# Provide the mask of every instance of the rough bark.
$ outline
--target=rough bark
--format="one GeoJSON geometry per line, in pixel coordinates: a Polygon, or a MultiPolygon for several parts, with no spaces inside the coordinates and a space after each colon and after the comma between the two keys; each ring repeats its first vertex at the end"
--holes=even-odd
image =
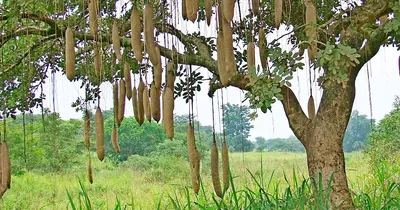
{"type": "MultiPolygon", "coordinates": [[[[353,209],[353,202],[349,190],[346,176],[343,146],[343,138],[350,116],[355,95],[355,91],[354,84],[347,85],[344,87],[336,83],[335,87],[326,88],[317,117],[312,120],[304,134],[300,137],[306,149],[307,155],[307,163],[310,177],[314,177],[318,184],[318,176],[321,172],[324,189],[327,189],[329,181],[332,175],[332,180],[331,187],[332,191],[330,200],[334,208],[341,209],[353,209]]],[[[354,83],[352,80],[350,83],[354,83]]]]}

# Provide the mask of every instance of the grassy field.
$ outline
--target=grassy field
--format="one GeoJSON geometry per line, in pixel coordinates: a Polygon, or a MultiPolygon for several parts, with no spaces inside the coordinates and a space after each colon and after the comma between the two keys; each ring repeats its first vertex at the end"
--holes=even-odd
{"type": "MultiPolygon", "coordinates": [[[[191,200],[195,199],[195,194],[190,189],[189,164],[181,158],[169,157],[158,157],[152,158],[136,156],[124,163],[116,166],[106,160],[105,162],[100,162],[93,156],[94,176],[94,184],[88,184],[86,162],[83,158],[81,164],[70,171],[61,174],[43,174],[31,172],[18,176],[12,176],[12,187],[3,197],[0,201],[0,209],[71,209],[67,194],[69,192],[75,204],[79,206],[79,198],[82,194],[82,190],[79,184],[80,179],[90,199],[91,207],[95,209],[114,209],[117,203],[121,203],[121,209],[155,209],[159,206],[164,209],[173,208],[174,200],[181,204],[188,203],[187,191],[191,200]]],[[[272,174],[271,184],[267,191],[273,192],[276,185],[280,192],[288,185],[284,178],[284,174],[291,178],[294,170],[301,181],[303,175],[307,178],[306,161],[305,154],[299,153],[273,152],[266,152],[260,153],[253,152],[249,153],[231,153],[230,160],[232,174],[236,190],[257,188],[249,172],[259,178],[263,177],[264,188],[266,188],[272,174]]],[[[370,174],[365,158],[362,153],[350,153],[346,155],[347,172],[352,190],[358,193],[368,181],[370,174]]],[[[200,203],[210,199],[213,194],[209,169],[209,157],[205,157],[202,162],[202,180],[205,192],[201,198],[196,199],[200,203]]]]}

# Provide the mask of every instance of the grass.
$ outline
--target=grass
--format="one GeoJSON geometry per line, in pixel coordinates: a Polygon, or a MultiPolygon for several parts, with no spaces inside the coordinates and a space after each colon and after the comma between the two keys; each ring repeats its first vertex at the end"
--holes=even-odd
{"type": "MultiPolygon", "coordinates": [[[[307,175],[305,154],[299,153],[273,152],[251,153],[232,153],[230,157],[232,180],[228,195],[221,199],[214,196],[209,169],[209,158],[206,157],[202,164],[202,185],[199,196],[195,196],[190,187],[189,165],[184,159],[173,157],[133,157],[123,164],[116,166],[108,162],[93,161],[94,173],[94,182],[91,186],[87,180],[86,165],[82,157],[82,164],[63,174],[42,174],[31,172],[18,176],[13,176],[11,189],[6,193],[0,201],[0,209],[147,209],[191,209],[195,207],[199,209],[238,208],[247,207],[253,209],[261,208],[282,209],[325,209],[327,192],[320,192],[321,196],[313,197],[310,188],[320,184],[305,179],[307,175]]],[[[382,164],[382,168],[372,175],[368,165],[362,153],[351,153],[346,155],[347,174],[350,186],[353,191],[356,204],[366,209],[388,209],[385,205],[392,206],[397,205],[399,201],[391,197],[400,196],[400,187],[387,180],[393,180],[386,165],[382,164]]]]}

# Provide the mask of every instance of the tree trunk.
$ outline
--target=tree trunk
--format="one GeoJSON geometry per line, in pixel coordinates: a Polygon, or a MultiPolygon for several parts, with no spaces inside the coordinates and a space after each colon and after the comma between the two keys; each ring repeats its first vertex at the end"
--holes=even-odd
{"type": "Polygon", "coordinates": [[[332,181],[330,185],[331,189],[331,195],[330,199],[332,206],[336,209],[353,209],[353,203],[349,190],[346,175],[343,149],[342,144],[343,138],[332,128],[335,123],[334,121],[325,119],[325,121],[320,121],[309,131],[308,140],[310,143],[306,145],[307,159],[307,164],[310,177],[313,177],[318,187],[320,172],[322,175],[322,181],[324,190],[327,188],[332,175],[332,181]]]}
{"type": "Polygon", "coordinates": [[[353,209],[353,202],[349,190],[346,176],[343,143],[344,134],[350,117],[355,95],[355,88],[354,84],[355,78],[350,78],[348,84],[335,84],[325,87],[323,96],[321,100],[320,108],[317,113],[317,116],[312,120],[308,120],[308,124],[303,135],[300,137],[306,149],[307,155],[307,163],[310,177],[313,177],[318,184],[319,178],[319,174],[322,173],[322,182],[325,190],[327,188],[332,175],[332,182],[330,183],[331,191],[331,195],[330,199],[332,207],[336,209],[353,209]]]}
{"type": "Polygon", "coordinates": [[[339,209],[353,209],[353,202],[349,190],[346,176],[343,145],[343,138],[350,117],[355,95],[355,71],[349,70],[349,79],[345,84],[340,84],[333,82],[329,85],[325,85],[323,95],[316,115],[311,121],[304,113],[294,93],[288,88],[283,89],[284,97],[283,103],[286,115],[290,126],[296,136],[306,148],[308,169],[310,177],[313,177],[317,184],[319,183],[319,174],[321,173],[324,190],[326,190],[332,174],[330,201],[330,208],[339,209]]]}

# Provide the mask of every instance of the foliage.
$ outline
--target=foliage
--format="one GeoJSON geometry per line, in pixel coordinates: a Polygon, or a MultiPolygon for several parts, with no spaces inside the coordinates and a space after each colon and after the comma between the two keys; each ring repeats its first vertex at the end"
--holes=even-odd
{"type": "Polygon", "coordinates": [[[267,151],[276,151],[295,152],[305,152],[305,148],[295,136],[291,136],[287,138],[282,138],[268,139],[265,143],[264,147],[265,147],[267,151]]]}
{"type": "Polygon", "coordinates": [[[374,167],[378,167],[381,160],[392,162],[397,160],[400,156],[400,111],[398,108],[400,103],[398,95],[396,97],[393,106],[394,109],[381,120],[378,124],[372,131],[369,137],[366,152],[370,157],[373,163],[374,167]]]}
{"type": "Polygon", "coordinates": [[[223,105],[223,118],[224,128],[226,139],[231,151],[251,151],[255,148],[252,142],[248,140],[250,134],[250,129],[254,127],[251,125],[249,116],[250,112],[248,107],[244,105],[240,105],[227,103],[227,104],[223,105]]]}
{"type": "Polygon", "coordinates": [[[368,119],[366,115],[360,115],[358,111],[357,112],[356,110],[352,112],[345,134],[343,144],[343,148],[345,152],[349,152],[362,150],[365,146],[367,142],[368,136],[369,135],[371,131],[371,127],[375,124],[375,120],[368,119]]]}
{"type": "Polygon", "coordinates": [[[71,156],[71,154],[78,154],[82,153],[83,145],[81,136],[83,132],[81,120],[70,120],[66,121],[60,119],[58,113],[46,113],[43,119],[40,115],[17,115],[15,121],[11,120],[7,121],[7,138],[9,141],[10,155],[12,160],[13,170],[14,174],[22,173],[27,170],[35,170],[43,172],[50,172],[67,170],[77,163],[76,156],[71,156]],[[23,124],[23,117],[25,117],[25,130],[23,124]]]}
{"type": "Polygon", "coordinates": [[[262,151],[266,148],[266,144],[265,146],[267,140],[263,137],[257,137],[255,138],[256,140],[256,151],[262,151]]]}
{"type": "Polygon", "coordinates": [[[121,152],[117,154],[113,149],[111,142],[111,134],[114,123],[114,119],[112,116],[106,119],[104,124],[105,128],[106,150],[109,155],[114,159],[118,161],[123,161],[127,160],[129,156],[137,154],[140,155],[147,155],[156,150],[157,145],[167,139],[166,135],[161,125],[154,122],[153,123],[145,122],[141,127],[133,117],[125,118],[118,129],[118,139],[121,152]]]}

